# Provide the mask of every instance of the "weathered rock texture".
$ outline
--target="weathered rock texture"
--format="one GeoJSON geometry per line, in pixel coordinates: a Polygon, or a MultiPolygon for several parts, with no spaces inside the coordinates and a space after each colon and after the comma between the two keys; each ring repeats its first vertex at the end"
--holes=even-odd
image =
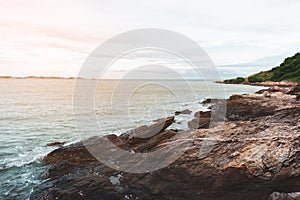
{"type": "MultiPolygon", "coordinates": [[[[239,199],[243,200],[266,199],[299,199],[300,185],[300,104],[295,95],[285,94],[280,91],[264,91],[260,94],[242,95],[235,95],[227,100],[220,100],[210,107],[215,109],[226,104],[227,108],[225,123],[221,126],[215,126],[208,130],[206,126],[191,130],[188,137],[181,137],[174,139],[176,135],[183,133],[165,129],[174,119],[169,117],[164,121],[166,125],[157,124],[124,134],[119,137],[115,135],[105,136],[120,148],[138,153],[154,151],[168,145],[173,144],[172,148],[176,151],[176,145],[185,141],[192,141],[184,154],[172,164],[162,169],[142,174],[125,173],[108,167],[97,161],[86,149],[82,143],[78,143],[55,150],[45,158],[45,164],[49,166],[44,182],[36,188],[32,194],[30,199],[151,199],[214,199],[219,200],[239,199]],[[150,129],[157,126],[162,127],[148,138],[138,138],[139,134],[152,133],[150,129]]],[[[210,118],[210,112],[200,112],[195,114],[195,118],[210,118]]],[[[98,138],[91,139],[96,143],[98,138]]]]}
{"type": "Polygon", "coordinates": [[[299,100],[300,100],[300,83],[297,83],[299,84],[291,88],[291,90],[287,93],[289,94],[296,95],[296,99],[299,100]]]}

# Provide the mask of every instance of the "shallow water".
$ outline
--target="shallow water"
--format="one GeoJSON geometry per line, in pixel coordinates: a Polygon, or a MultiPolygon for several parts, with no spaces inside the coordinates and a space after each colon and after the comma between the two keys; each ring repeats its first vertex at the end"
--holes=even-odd
{"type": "MultiPolygon", "coordinates": [[[[207,81],[188,81],[188,85],[193,89],[192,95],[185,81],[160,81],[158,85],[153,82],[131,90],[131,86],[140,85],[138,81],[128,80],[120,83],[116,89],[116,81],[108,80],[99,83],[94,96],[95,103],[94,108],[96,118],[99,126],[89,127],[87,134],[77,134],[74,117],[73,102],[73,95],[75,80],[21,79],[0,79],[0,163],[0,199],[27,199],[34,186],[38,185],[46,167],[41,166],[42,157],[57,147],[48,147],[47,144],[56,141],[72,143],[93,135],[103,135],[111,133],[119,134],[133,128],[151,123],[155,119],[172,115],[178,110],[188,109],[195,111],[206,108],[198,103],[207,98],[222,98],[230,96],[231,94],[252,93],[260,89],[260,87],[241,85],[224,85],[224,92],[222,85],[207,81]],[[115,87],[116,93],[111,94],[115,87]]],[[[178,115],[172,128],[184,130],[188,127],[186,123],[193,115],[178,115]]],[[[86,109],[76,109],[75,115],[79,115],[83,119],[87,115],[86,109]]],[[[85,90],[81,91],[76,88],[76,92],[81,92],[83,97],[85,90]]],[[[89,84],[96,80],[84,80],[89,84]]]]}

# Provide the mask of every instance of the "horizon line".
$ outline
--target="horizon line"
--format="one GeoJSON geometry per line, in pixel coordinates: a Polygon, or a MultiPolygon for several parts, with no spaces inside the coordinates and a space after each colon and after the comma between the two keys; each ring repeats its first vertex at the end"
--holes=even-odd
{"type": "Polygon", "coordinates": [[[149,78],[137,78],[129,79],[123,78],[125,79],[119,78],[105,78],[101,79],[93,78],[73,77],[54,76],[8,76],[2,75],[1,77],[0,75],[0,79],[52,79],[61,80],[59,79],[66,80],[73,80],[77,79],[88,80],[196,80],[194,81],[199,80],[199,81],[208,80],[216,80],[214,79],[197,79],[193,78],[185,79],[169,79],[149,78]]]}

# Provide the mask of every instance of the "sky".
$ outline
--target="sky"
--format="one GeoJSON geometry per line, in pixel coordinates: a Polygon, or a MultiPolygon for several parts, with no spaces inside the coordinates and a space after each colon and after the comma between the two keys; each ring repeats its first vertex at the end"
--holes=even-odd
{"type": "MultiPolygon", "coordinates": [[[[62,76],[66,77],[77,76],[82,65],[93,50],[110,38],[121,33],[137,29],[148,28],[168,29],[184,35],[196,42],[206,51],[217,67],[222,77],[227,78],[238,76],[246,76],[259,71],[269,69],[280,64],[286,56],[291,56],[300,51],[300,28],[299,21],[300,0],[253,0],[249,1],[233,0],[195,0],[191,1],[181,0],[87,0],[10,0],[0,0],[0,75],[21,76],[62,76]]],[[[129,67],[133,62],[137,65],[139,54],[123,60],[115,67],[115,71],[129,67]]],[[[140,59],[145,60],[145,56],[140,59]]]]}

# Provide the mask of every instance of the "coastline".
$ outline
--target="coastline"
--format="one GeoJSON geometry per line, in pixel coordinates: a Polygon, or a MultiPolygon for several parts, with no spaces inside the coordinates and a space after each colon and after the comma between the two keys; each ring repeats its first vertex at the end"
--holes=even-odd
{"type": "Polygon", "coordinates": [[[26,76],[22,77],[14,76],[0,76],[0,79],[51,79],[49,80],[54,79],[84,79],[80,77],[65,77],[49,76],[26,76]]]}
{"type": "Polygon", "coordinates": [[[297,85],[299,83],[288,81],[284,81],[276,82],[272,81],[256,82],[242,82],[236,83],[238,82],[224,81],[216,81],[216,83],[227,84],[240,84],[245,85],[260,86],[271,87],[275,86],[280,87],[293,87],[297,85]]]}
{"type": "MultiPolygon", "coordinates": [[[[101,197],[105,199],[197,199],[272,199],[276,196],[295,195],[299,195],[300,176],[299,153],[299,138],[300,103],[297,97],[299,88],[292,89],[289,85],[288,91],[274,90],[270,88],[254,94],[240,95],[232,95],[228,100],[209,100],[205,102],[211,106],[211,111],[205,112],[200,111],[195,114],[192,128],[193,142],[182,156],[168,167],[159,170],[143,174],[131,174],[112,169],[100,163],[89,153],[81,142],[60,148],[47,155],[44,160],[44,164],[49,167],[44,181],[40,186],[36,187],[31,195],[31,199],[93,199],[101,197]],[[226,105],[227,112],[224,120],[221,115],[212,120],[217,122],[225,120],[225,124],[221,127],[216,124],[212,129],[207,129],[211,121],[212,111],[226,105]],[[112,178],[117,178],[118,182],[111,182],[112,178]],[[221,128],[223,132],[217,131],[221,128]]],[[[136,137],[130,137],[111,135],[105,136],[117,146],[126,150],[142,153],[156,150],[172,142],[176,144],[179,140],[173,141],[175,135],[181,133],[174,130],[170,130],[166,127],[152,137],[141,140],[136,137]]],[[[164,120],[168,125],[172,124],[174,119],[170,118],[164,120]]],[[[151,130],[154,126],[148,126],[140,134],[151,130]]],[[[97,143],[102,137],[91,139],[97,143]]],[[[175,144],[169,151],[175,151],[175,144]]],[[[282,84],[272,86],[282,87],[282,84]]]]}

